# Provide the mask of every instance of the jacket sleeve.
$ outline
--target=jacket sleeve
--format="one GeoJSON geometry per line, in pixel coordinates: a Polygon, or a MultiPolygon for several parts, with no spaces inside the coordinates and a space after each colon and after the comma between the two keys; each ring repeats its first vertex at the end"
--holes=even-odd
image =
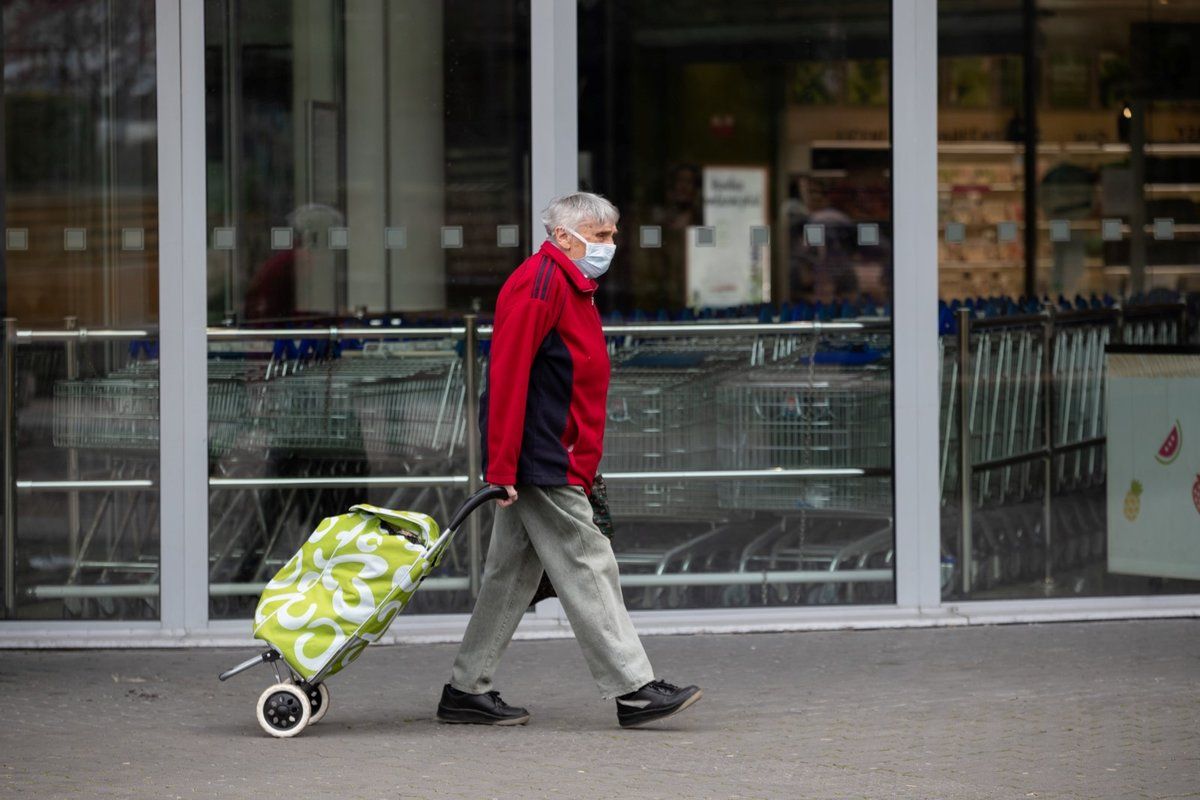
{"type": "Polygon", "coordinates": [[[495,485],[512,485],[516,483],[518,462],[524,433],[527,396],[532,363],[544,339],[558,322],[565,299],[557,266],[550,262],[544,269],[531,269],[503,291],[497,307],[489,362],[487,424],[487,471],[484,479],[495,485]]]}

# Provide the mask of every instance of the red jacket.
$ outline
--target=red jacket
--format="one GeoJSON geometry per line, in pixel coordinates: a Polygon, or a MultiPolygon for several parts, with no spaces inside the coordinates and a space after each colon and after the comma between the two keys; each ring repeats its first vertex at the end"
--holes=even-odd
{"type": "Polygon", "coordinates": [[[553,242],[546,241],[539,251],[522,263],[503,285],[497,301],[487,383],[480,410],[485,479],[495,485],[533,484],[545,486],[578,485],[590,492],[602,453],[610,365],[600,318],[593,301],[597,283],[586,276],[553,242]]]}

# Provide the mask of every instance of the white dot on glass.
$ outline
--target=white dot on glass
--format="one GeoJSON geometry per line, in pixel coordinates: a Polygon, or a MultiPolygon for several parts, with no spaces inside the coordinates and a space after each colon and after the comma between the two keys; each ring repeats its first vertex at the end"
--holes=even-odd
{"type": "Polygon", "coordinates": [[[293,229],[289,227],[273,227],[271,231],[270,239],[271,243],[271,248],[275,250],[285,250],[292,249],[294,240],[293,229]]]}

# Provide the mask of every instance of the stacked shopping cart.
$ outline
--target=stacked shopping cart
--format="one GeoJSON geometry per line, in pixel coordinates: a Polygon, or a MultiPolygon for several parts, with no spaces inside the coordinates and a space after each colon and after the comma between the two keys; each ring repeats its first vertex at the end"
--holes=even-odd
{"type": "MultiPolygon", "coordinates": [[[[658,334],[650,324],[609,338],[613,369],[607,408],[604,474],[632,476],[609,483],[623,573],[651,574],[664,581],[637,600],[644,606],[881,600],[847,578],[825,584],[807,578],[750,591],[728,585],[688,586],[687,578],[702,573],[889,570],[892,563],[892,377],[889,320],[873,318],[843,324],[821,322],[799,329],[766,324],[753,332],[706,330],[700,336],[677,324],[658,334]],[[741,471],[758,472],[755,478],[730,476],[741,471]]],[[[462,355],[449,328],[445,336],[416,343],[383,338],[361,349],[279,348],[264,354],[260,339],[215,344],[208,363],[209,451],[215,479],[251,479],[210,495],[213,581],[258,581],[293,544],[290,532],[310,530],[365,475],[463,476],[470,429],[462,355]]],[[[1003,315],[974,320],[967,341],[969,371],[961,376],[958,331],[943,324],[942,485],[948,520],[966,495],[974,513],[970,584],[985,589],[1037,576],[1048,559],[1064,569],[1095,562],[1103,551],[1102,505],[1093,501],[1104,483],[1104,347],[1111,340],[1143,343],[1176,341],[1183,323],[1172,309],[1087,309],[1058,313],[1049,327],[1043,314],[1016,313],[1006,305],[1003,315]],[[1055,536],[1048,556],[1043,531],[1047,473],[1037,457],[1049,422],[1057,452],[1050,472],[1055,536]],[[971,472],[965,494],[960,477],[959,441],[965,428],[971,472]],[[1053,414],[1045,414],[1047,392],[1053,395],[1053,414]]],[[[58,381],[54,388],[53,443],[102,458],[111,474],[153,478],[159,444],[158,361],[144,357],[96,377],[58,381]]],[[[440,496],[391,497],[384,505],[438,509],[440,496]]],[[[949,562],[961,556],[954,522],[947,523],[944,548],[949,562]]],[[[442,492],[433,481],[413,492],[442,492]]]]}

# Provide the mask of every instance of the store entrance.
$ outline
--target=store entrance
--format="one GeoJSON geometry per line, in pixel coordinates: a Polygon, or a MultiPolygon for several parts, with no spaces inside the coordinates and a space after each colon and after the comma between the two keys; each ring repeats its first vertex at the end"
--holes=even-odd
{"type": "Polygon", "coordinates": [[[660,244],[646,248],[638,236],[626,238],[634,275],[605,287],[614,308],[651,314],[759,303],[846,303],[866,308],[886,306],[890,298],[889,3],[869,4],[842,11],[802,3],[722,5],[698,2],[662,6],[620,2],[580,6],[581,97],[580,102],[581,185],[611,196],[623,210],[627,232],[650,228],[660,244]]]}

